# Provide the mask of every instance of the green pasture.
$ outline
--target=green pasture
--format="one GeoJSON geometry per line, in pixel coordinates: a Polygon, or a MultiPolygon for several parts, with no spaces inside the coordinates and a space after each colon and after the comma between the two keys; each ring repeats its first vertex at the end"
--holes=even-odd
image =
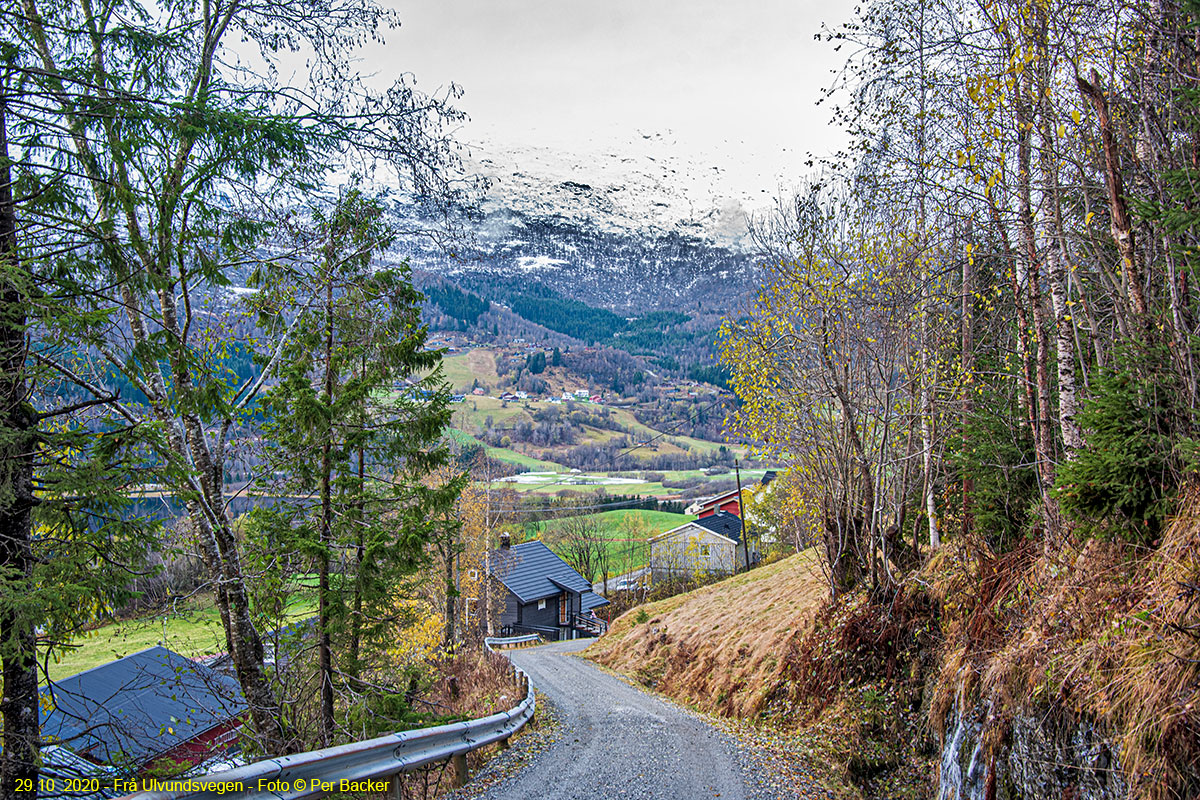
{"type": "MultiPolygon", "coordinates": [[[[189,600],[172,613],[153,614],[133,619],[114,622],[80,634],[73,642],[70,649],[51,658],[49,665],[49,678],[58,680],[159,644],[188,657],[216,654],[226,650],[225,638],[218,610],[210,598],[197,597],[189,600]]],[[[313,597],[293,598],[287,609],[285,623],[306,619],[316,614],[316,601],[313,597]]]]}

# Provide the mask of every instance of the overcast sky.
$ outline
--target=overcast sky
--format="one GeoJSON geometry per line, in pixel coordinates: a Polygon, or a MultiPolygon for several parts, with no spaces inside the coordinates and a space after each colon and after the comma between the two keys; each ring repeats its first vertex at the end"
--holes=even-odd
{"type": "Polygon", "coordinates": [[[398,8],[404,25],[388,35],[388,47],[363,68],[385,77],[396,71],[411,71],[426,92],[455,81],[467,92],[458,105],[473,117],[459,138],[485,147],[546,146],[584,152],[599,146],[629,146],[648,133],[670,134],[682,157],[719,165],[748,190],[751,184],[794,180],[808,151],[827,153],[841,142],[839,133],[828,126],[829,110],[813,106],[839,60],[830,45],[813,39],[823,23],[836,26],[849,14],[850,5],[839,0],[687,0],[384,0],[398,8]]]}

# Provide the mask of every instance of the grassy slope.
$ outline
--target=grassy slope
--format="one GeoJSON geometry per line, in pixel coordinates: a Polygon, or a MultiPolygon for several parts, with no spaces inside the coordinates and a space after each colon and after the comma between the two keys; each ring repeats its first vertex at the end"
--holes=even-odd
{"type": "MultiPolygon", "coordinates": [[[[656,441],[669,444],[680,449],[686,448],[692,452],[708,454],[715,454],[723,444],[694,438],[689,436],[678,435],[668,432],[667,436],[656,441]]],[[[639,422],[631,411],[624,409],[613,409],[614,415],[618,422],[628,427],[638,437],[648,438],[659,435],[660,432],[639,422]]],[[[746,448],[740,446],[724,445],[731,448],[737,456],[743,458],[747,457],[746,448]]]]}
{"type": "MultiPolygon", "coordinates": [[[[225,640],[218,611],[211,602],[196,602],[178,614],[150,616],[112,623],[81,635],[74,643],[77,647],[61,656],[60,660],[49,664],[50,678],[57,680],[159,644],[186,656],[214,654],[225,650],[225,640]]],[[[309,618],[317,612],[314,599],[293,600],[288,613],[289,619],[299,620],[309,618]]]]}
{"type": "Polygon", "coordinates": [[[458,354],[444,358],[442,363],[446,380],[453,389],[464,389],[470,387],[477,378],[482,385],[495,388],[499,380],[496,369],[495,355],[490,351],[479,347],[466,353],[458,354]]]}
{"type": "Polygon", "coordinates": [[[623,523],[626,517],[634,517],[641,523],[644,536],[648,538],[680,525],[694,518],[690,515],[637,509],[604,512],[599,515],[605,534],[610,539],[610,575],[619,575],[645,566],[648,555],[647,548],[640,542],[627,542],[621,540],[627,538],[623,523]]]}
{"type": "Polygon", "coordinates": [[[684,594],[636,608],[615,620],[609,633],[586,650],[587,655],[598,662],[670,696],[711,712],[740,717],[754,717],[779,679],[782,667],[775,654],[786,651],[785,643],[804,628],[828,592],[812,550],[684,594]],[[636,622],[642,609],[649,615],[646,622],[636,622]]]}
{"type": "Polygon", "coordinates": [[[497,460],[525,467],[530,471],[539,472],[564,472],[567,468],[557,463],[545,461],[506,448],[488,447],[486,449],[489,456],[497,460]]]}
{"type": "MultiPolygon", "coordinates": [[[[639,509],[625,509],[598,513],[601,530],[608,542],[610,576],[620,575],[644,566],[648,555],[644,542],[649,538],[692,519],[689,515],[639,509]],[[627,518],[634,518],[640,523],[641,535],[636,541],[629,541],[628,528],[623,524],[627,518]]],[[[551,543],[554,539],[554,522],[549,522],[543,535],[551,543]]]]}
{"type": "MultiPolygon", "coordinates": [[[[490,396],[471,396],[455,411],[455,425],[468,431],[485,426],[486,417],[491,416],[493,424],[507,427],[519,421],[532,421],[532,411],[547,407],[548,403],[532,401],[509,403],[506,409],[498,398],[490,396]]],[[[629,430],[632,439],[655,439],[656,449],[645,448],[633,451],[635,456],[648,458],[656,454],[688,451],[713,456],[723,444],[670,433],[666,436],[638,421],[629,409],[613,408],[615,419],[629,430]]],[[[499,384],[495,352],[486,348],[476,348],[468,352],[447,357],[443,361],[446,379],[455,390],[467,390],[475,380],[495,392],[499,384]]],[[[541,377],[550,383],[552,393],[584,385],[578,380],[571,380],[561,368],[550,368],[541,377]]],[[[623,434],[589,428],[580,443],[602,443],[623,434]]],[[[747,455],[744,447],[732,447],[735,454],[744,459],[747,455]]],[[[548,454],[531,454],[545,460],[548,454]]]]}
{"type": "MultiPolygon", "coordinates": [[[[543,461],[510,449],[495,447],[485,447],[487,454],[497,460],[525,467],[530,471],[543,472],[564,472],[566,468],[553,462],[543,461]]],[[[449,428],[448,435],[461,445],[476,445],[483,446],[479,440],[463,431],[456,428],[449,428]]]]}
{"type": "Polygon", "coordinates": [[[599,516],[606,531],[611,531],[614,535],[620,532],[622,521],[627,517],[636,517],[644,523],[650,536],[656,535],[679,525],[693,518],[689,515],[639,509],[602,512],[599,516]]]}

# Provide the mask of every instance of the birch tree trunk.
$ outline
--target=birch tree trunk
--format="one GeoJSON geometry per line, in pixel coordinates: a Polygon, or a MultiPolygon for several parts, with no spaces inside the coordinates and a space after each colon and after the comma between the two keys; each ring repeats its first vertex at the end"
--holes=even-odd
{"type": "Polygon", "coordinates": [[[1077,420],[1079,409],[1076,375],[1079,359],[1075,344],[1073,315],[1068,306],[1068,284],[1065,274],[1067,251],[1063,230],[1058,163],[1058,151],[1050,105],[1047,100],[1053,63],[1049,47],[1049,22],[1046,8],[1038,6],[1038,60],[1036,89],[1038,99],[1033,112],[1037,115],[1041,145],[1038,161],[1042,184],[1043,222],[1046,268],[1055,325],[1055,347],[1058,386],[1059,426],[1068,459],[1083,446],[1083,435],[1077,420]]]}
{"type": "MultiPolygon", "coordinates": [[[[1030,309],[1036,346],[1035,370],[1036,378],[1036,424],[1034,428],[1034,440],[1046,538],[1047,542],[1057,541],[1059,529],[1059,517],[1057,503],[1052,493],[1056,468],[1052,429],[1053,414],[1049,365],[1050,353],[1048,328],[1039,277],[1040,268],[1031,198],[1032,140],[1032,121],[1025,98],[1018,97],[1016,104],[1018,163],[1017,185],[1018,225],[1022,246],[1017,255],[1019,279],[1024,277],[1026,298],[1030,309]]],[[[1021,81],[1018,92],[1030,90],[1029,82],[1021,81]]]]}

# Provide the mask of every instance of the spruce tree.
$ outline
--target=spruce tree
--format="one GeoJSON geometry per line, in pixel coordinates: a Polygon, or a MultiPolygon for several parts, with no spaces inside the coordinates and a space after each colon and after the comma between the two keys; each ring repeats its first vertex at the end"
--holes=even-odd
{"type": "Polygon", "coordinates": [[[279,383],[264,396],[272,473],[282,477],[265,485],[273,493],[314,498],[315,503],[257,511],[253,530],[287,542],[312,559],[318,578],[317,642],[322,744],[329,745],[336,733],[335,700],[339,673],[356,680],[367,658],[366,646],[376,643],[396,621],[394,603],[401,582],[421,564],[433,513],[452,504],[460,483],[427,485],[423,478],[449,459],[440,437],[450,420],[449,389],[442,377],[439,352],[425,349],[427,330],[419,320],[424,297],[412,287],[408,266],[377,267],[375,262],[394,239],[381,200],[352,185],[330,208],[314,208],[312,229],[304,234],[315,260],[297,265],[271,285],[272,292],[306,292],[313,302],[296,322],[297,334],[287,342],[279,383]],[[335,665],[335,637],[345,656],[335,665]]]}

